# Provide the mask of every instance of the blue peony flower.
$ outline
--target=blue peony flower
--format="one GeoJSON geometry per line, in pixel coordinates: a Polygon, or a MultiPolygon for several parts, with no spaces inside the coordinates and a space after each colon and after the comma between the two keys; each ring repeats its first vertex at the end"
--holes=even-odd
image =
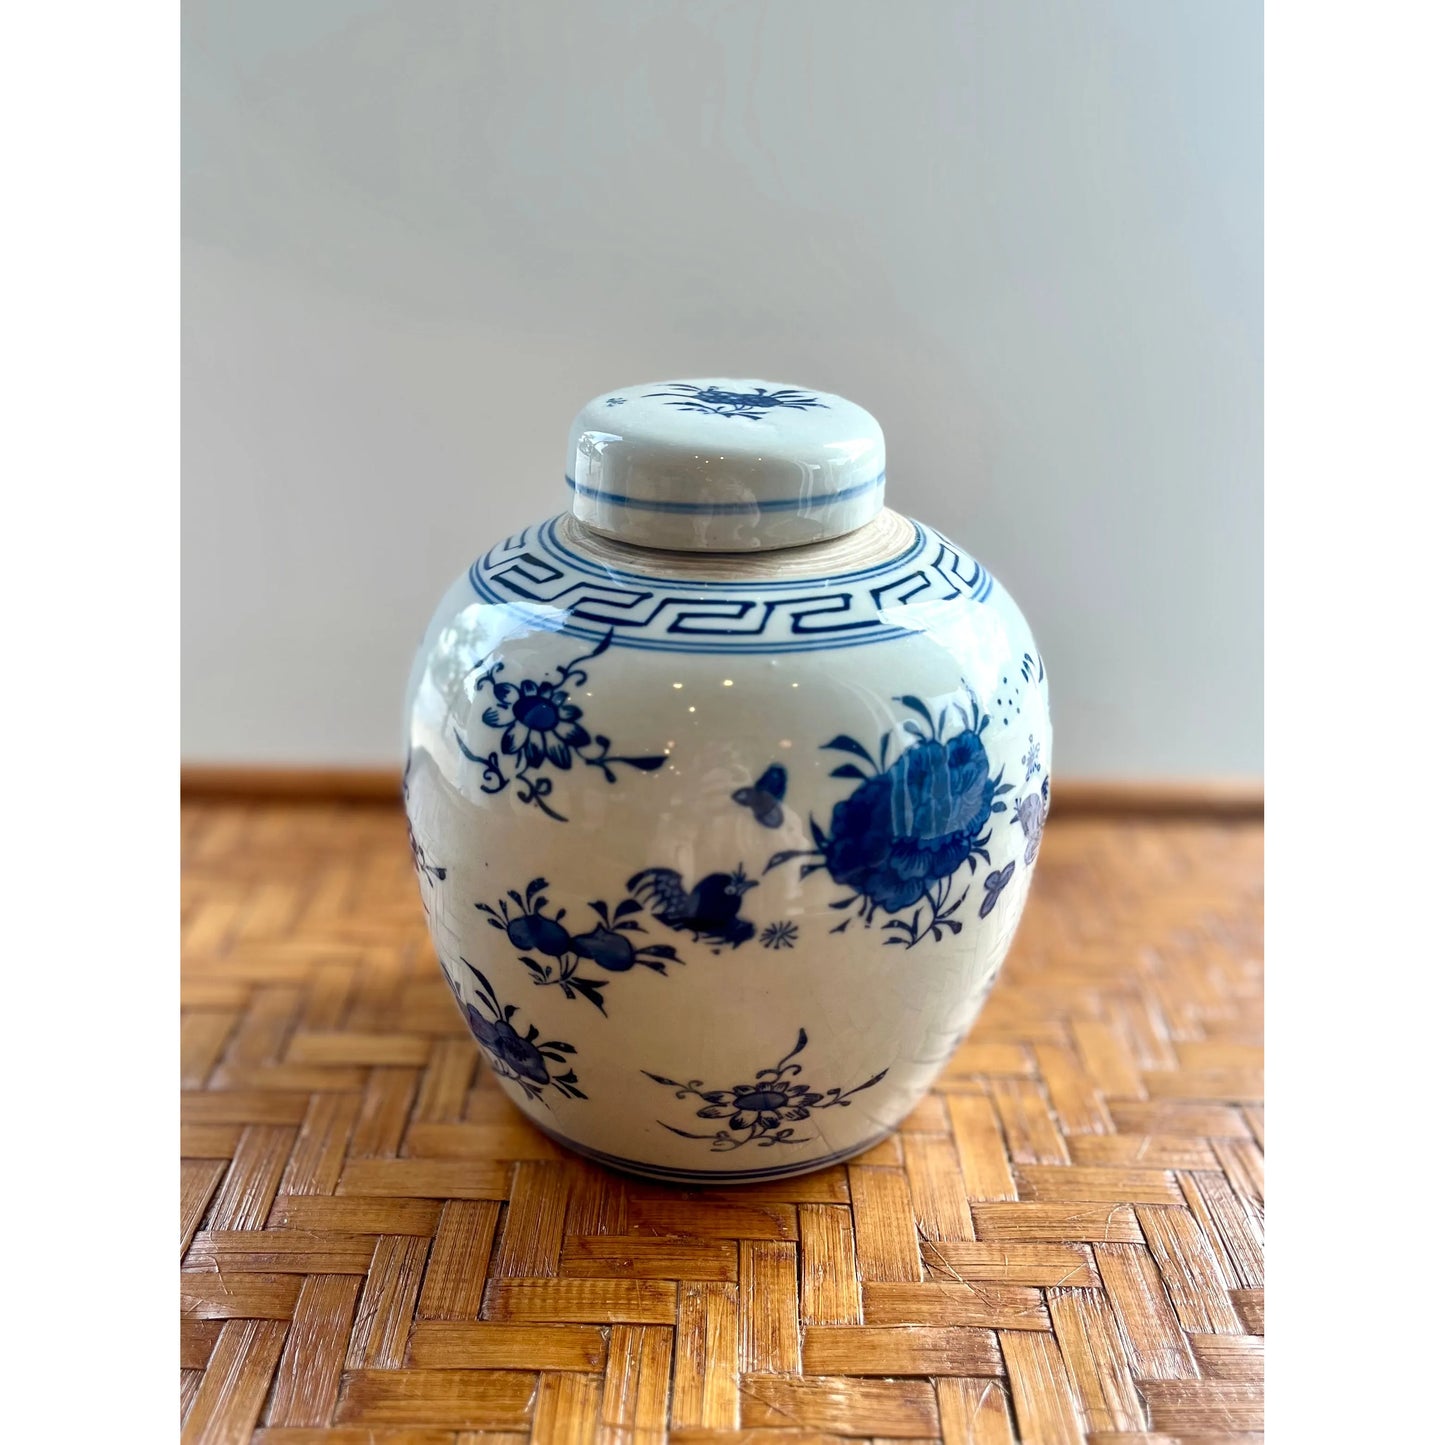
{"type": "Polygon", "coordinates": [[[821,849],[828,872],[836,882],[892,914],[916,905],[934,884],[951,876],[976,849],[993,810],[996,788],[979,731],[967,730],[946,741],[922,739],[885,769],[862,782],[851,795],[834,806],[829,834],[821,849]]]}

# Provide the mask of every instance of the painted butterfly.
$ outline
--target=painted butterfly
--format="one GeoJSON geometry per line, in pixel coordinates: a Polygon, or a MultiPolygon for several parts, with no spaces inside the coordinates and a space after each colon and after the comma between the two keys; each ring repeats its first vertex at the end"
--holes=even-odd
{"type": "Polygon", "coordinates": [[[985,918],[993,909],[999,896],[1010,880],[1015,870],[1015,861],[1010,861],[1005,868],[987,874],[984,885],[986,895],[979,911],[979,918],[985,918]]]}
{"type": "Polygon", "coordinates": [[[1037,856],[1048,805],[1048,781],[1046,777],[1040,793],[1030,794],[1016,800],[1013,820],[1023,828],[1026,842],[1024,861],[1026,865],[1032,865],[1037,856]]]}
{"type": "Polygon", "coordinates": [[[737,789],[732,795],[733,801],[750,809],[758,822],[765,827],[776,828],[781,825],[783,818],[782,801],[786,793],[787,775],[785,768],[777,763],[770,765],[753,786],[737,789]]]}

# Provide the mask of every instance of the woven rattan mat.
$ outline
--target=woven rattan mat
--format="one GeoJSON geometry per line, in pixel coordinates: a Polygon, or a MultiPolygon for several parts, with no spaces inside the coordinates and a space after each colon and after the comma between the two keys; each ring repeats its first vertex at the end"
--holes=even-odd
{"type": "Polygon", "coordinates": [[[1015,952],[973,1033],[903,1129],[854,1163],[782,1183],[699,1194],[628,1181],[566,1156],[515,1113],[478,1059],[429,950],[400,813],[389,808],[196,803],[184,807],[181,1236],[181,1397],[185,1441],[299,1445],[477,1445],[496,1441],[723,1441],[792,1445],[842,1438],[1131,1445],[1259,1439],[1262,1377],[1261,828],[1249,823],[1054,821],[1015,952]]]}

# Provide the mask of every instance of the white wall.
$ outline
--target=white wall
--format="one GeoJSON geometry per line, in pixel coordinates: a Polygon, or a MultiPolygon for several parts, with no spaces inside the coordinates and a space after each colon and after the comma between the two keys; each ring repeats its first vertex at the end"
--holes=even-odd
{"type": "Polygon", "coordinates": [[[1252,775],[1262,767],[1261,18],[1258,0],[778,0],[483,3],[479,0],[190,0],[184,8],[183,752],[190,761],[395,762],[409,653],[444,585],[496,536],[566,505],[561,479],[568,423],[581,401],[619,383],[713,372],[755,374],[843,392],[876,412],[889,437],[889,502],[936,524],[986,561],[1026,608],[1051,668],[1060,775],[1252,775]]]}

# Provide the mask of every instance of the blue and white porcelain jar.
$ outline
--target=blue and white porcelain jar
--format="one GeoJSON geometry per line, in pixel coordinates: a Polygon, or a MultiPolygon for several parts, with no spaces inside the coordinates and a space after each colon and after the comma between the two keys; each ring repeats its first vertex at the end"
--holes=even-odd
{"type": "Polygon", "coordinates": [[[1045,668],[1019,608],[983,565],[936,531],[884,507],[884,438],[872,415],[839,396],[754,381],[700,380],[636,386],[596,398],[573,423],[566,474],[573,507],[488,548],[442,599],[418,654],[410,684],[406,805],[423,901],[444,974],[490,1067],[527,1118],[558,1140],[608,1165],[666,1180],[712,1184],[798,1174],[864,1150],[897,1125],[925,1092],[979,1012],[1019,923],[1047,814],[1051,741],[1045,668]]]}

